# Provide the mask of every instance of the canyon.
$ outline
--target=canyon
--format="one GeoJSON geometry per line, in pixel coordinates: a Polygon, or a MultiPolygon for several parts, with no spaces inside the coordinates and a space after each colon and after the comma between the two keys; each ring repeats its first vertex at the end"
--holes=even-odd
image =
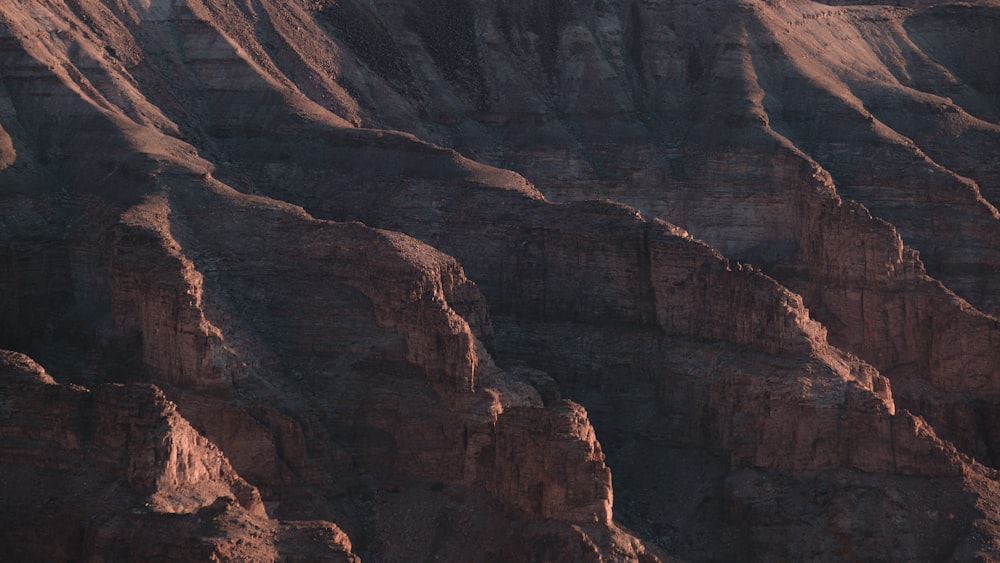
{"type": "Polygon", "coordinates": [[[394,0],[13,0],[0,6],[0,550],[13,560],[492,561],[989,561],[1000,558],[1000,85],[1000,2],[747,0],[433,1],[394,0]]]}

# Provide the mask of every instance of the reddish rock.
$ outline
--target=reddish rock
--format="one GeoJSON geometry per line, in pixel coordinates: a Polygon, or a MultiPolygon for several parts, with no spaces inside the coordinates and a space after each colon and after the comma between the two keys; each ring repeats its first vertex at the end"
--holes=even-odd
{"type": "MultiPolygon", "coordinates": [[[[507,477],[512,464],[541,449],[575,451],[583,442],[593,455],[566,465],[567,484],[558,476],[534,475],[562,493],[546,500],[546,511],[511,517],[543,518],[557,524],[551,533],[572,534],[570,525],[581,521],[596,527],[586,533],[628,542],[628,535],[611,525],[610,477],[584,411],[578,406],[571,416],[550,414],[533,388],[494,366],[483,342],[493,343],[492,329],[480,294],[453,259],[405,235],[313,219],[297,208],[262,198],[245,196],[212,181],[183,188],[179,181],[168,197],[152,198],[127,213],[116,240],[113,289],[120,314],[150,318],[142,325],[117,324],[130,341],[143,347],[143,364],[152,380],[162,383],[207,435],[220,443],[239,469],[264,481],[265,499],[279,513],[296,519],[313,514],[348,521],[368,542],[386,541],[364,529],[365,511],[340,508],[327,499],[371,488],[409,487],[421,482],[439,482],[491,492],[502,507],[518,515],[524,501],[496,482],[507,477]],[[213,347],[243,361],[221,379],[202,367],[208,381],[175,378],[186,357],[200,358],[213,347]],[[541,446],[530,441],[525,425],[496,425],[503,412],[515,408],[559,420],[541,446]],[[158,259],[164,274],[135,267],[158,259]],[[254,288],[281,281],[282,292],[263,292],[254,288]],[[301,241],[293,251],[275,252],[290,241],[301,241]],[[214,220],[221,215],[243,217],[229,223],[214,220]],[[196,264],[209,274],[191,275],[196,264]]],[[[473,541],[500,541],[485,528],[472,538],[448,538],[439,549],[468,549],[473,541]]],[[[643,550],[638,543],[623,552],[627,560],[643,550]]]]}
{"type": "Polygon", "coordinates": [[[224,561],[282,555],[283,528],[312,530],[295,549],[298,553],[355,562],[349,539],[331,522],[281,524],[267,518],[258,491],[235,473],[221,451],[192,428],[160,390],[150,385],[103,385],[91,391],[76,385],[59,385],[36,363],[25,355],[4,351],[0,353],[0,379],[4,400],[0,449],[0,470],[6,483],[2,514],[5,552],[17,559],[49,558],[64,559],[88,553],[112,559],[214,557],[224,561]]]}
{"type": "Polygon", "coordinates": [[[609,524],[612,520],[612,497],[611,472],[604,464],[604,456],[583,408],[569,401],[563,401],[556,405],[544,408],[516,408],[505,411],[497,421],[496,436],[495,470],[492,486],[498,499],[506,505],[535,517],[571,522],[609,524]]]}
{"type": "Polygon", "coordinates": [[[996,209],[996,106],[991,67],[966,54],[996,52],[993,4],[928,8],[710,1],[591,5],[302,1],[134,3],[57,0],[0,7],[0,345],[29,351],[59,377],[94,389],[55,385],[24,359],[5,358],[31,392],[2,394],[8,432],[14,457],[30,449],[32,465],[8,468],[14,507],[34,507],[30,526],[13,522],[3,542],[18,559],[61,558],[78,551],[112,559],[304,558],[315,545],[333,557],[354,558],[341,525],[365,557],[381,560],[651,560],[667,552],[695,559],[857,560],[888,551],[903,559],[990,557],[997,553],[996,476],[976,461],[993,463],[997,439],[996,209]],[[612,521],[609,469],[615,471],[616,519],[636,528],[639,538],[612,521]],[[73,491],[100,491],[100,512],[87,511],[90,496],[64,503],[73,491]],[[41,532],[54,523],[68,543],[46,544],[41,532]],[[254,490],[274,515],[301,522],[267,520],[254,490]],[[35,392],[45,408],[22,408],[35,392]]]}

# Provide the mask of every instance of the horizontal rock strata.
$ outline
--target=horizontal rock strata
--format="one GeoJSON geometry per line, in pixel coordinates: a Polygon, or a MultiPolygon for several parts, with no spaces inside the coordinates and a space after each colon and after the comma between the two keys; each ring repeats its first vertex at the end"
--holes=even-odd
{"type": "Polygon", "coordinates": [[[975,559],[997,557],[998,361],[997,98],[995,61],[982,53],[997,52],[996,3],[950,5],[695,0],[596,4],[302,0],[126,2],[52,0],[7,2],[0,10],[0,348],[0,364],[0,477],[6,484],[0,550],[16,559],[256,559],[561,561],[975,559]]]}

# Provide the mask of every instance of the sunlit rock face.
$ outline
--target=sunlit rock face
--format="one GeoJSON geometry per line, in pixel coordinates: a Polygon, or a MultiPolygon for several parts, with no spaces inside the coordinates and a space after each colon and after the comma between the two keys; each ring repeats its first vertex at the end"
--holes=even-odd
{"type": "Polygon", "coordinates": [[[2,540],[6,554],[17,559],[71,560],[82,552],[99,553],[110,559],[203,559],[276,558],[296,554],[336,561],[357,561],[346,534],[329,522],[281,522],[268,518],[258,490],[236,474],[221,450],[192,428],[160,390],[149,384],[104,384],[93,389],[59,384],[27,355],[0,350],[0,384],[6,401],[0,443],[0,464],[5,478],[2,540]],[[293,537],[299,545],[287,545],[293,537]]]}
{"type": "Polygon", "coordinates": [[[1000,5],[792,1],[403,2],[338,0],[53,0],[0,5],[0,349],[0,480],[6,483],[0,551],[19,559],[107,559],[561,561],[990,559],[1000,556],[996,463],[1000,446],[1000,276],[1000,150],[1000,5]]]}

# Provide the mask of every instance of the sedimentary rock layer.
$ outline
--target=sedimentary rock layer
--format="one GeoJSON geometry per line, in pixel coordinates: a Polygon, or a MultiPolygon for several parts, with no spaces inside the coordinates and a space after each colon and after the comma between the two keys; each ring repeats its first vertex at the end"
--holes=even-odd
{"type": "Polygon", "coordinates": [[[998,370],[996,158],[1000,139],[993,58],[963,55],[996,52],[996,4],[893,6],[741,1],[557,3],[288,1],[6,2],[0,16],[0,347],[31,353],[56,379],[26,357],[4,352],[3,475],[27,521],[7,513],[5,543],[19,560],[78,552],[109,559],[314,557],[445,560],[878,559],[971,558],[999,553],[996,478],[998,370]],[[68,532],[52,544],[33,531],[46,523],[68,532]]]}
{"type": "Polygon", "coordinates": [[[145,384],[106,384],[90,390],[78,386],[57,384],[36,362],[21,354],[0,350],[0,381],[4,398],[0,450],[4,488],[2,545],[8,556],[18,559],[71,559],[82,553],[99,553],[108,559],[268,558],[285,556],[287,536],[298,533],[303,536],[290,551],[312,557],[341,561],[355,561],[348,538],[334,525],[327,522],[279,522],[268,519],[258,490],[237,475],[222,452],[190,426],[158,388],[145,384]]]}

